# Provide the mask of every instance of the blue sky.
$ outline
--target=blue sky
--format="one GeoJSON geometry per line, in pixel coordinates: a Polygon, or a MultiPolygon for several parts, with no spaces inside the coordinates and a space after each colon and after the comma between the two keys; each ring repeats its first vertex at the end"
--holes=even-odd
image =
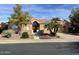
{"type": "MultiPolygon", "coordinates": [[[[72,8],[79,8],[79,5],[77,4],[22,4],[22,10],[26,12],[29,12],[31,16],[36,18],[39,19],[51,19],[53,17],[59,17],[61,19],[68,19],[69,14],[70,15],[72,8]]],[[[8,20],[7,16],[8,17],[10,17],[10,16],[13,12],[13,7],[15,7],[15,5],[13,4],[0,4],[0,22],[7,22],[8,20]]]]}

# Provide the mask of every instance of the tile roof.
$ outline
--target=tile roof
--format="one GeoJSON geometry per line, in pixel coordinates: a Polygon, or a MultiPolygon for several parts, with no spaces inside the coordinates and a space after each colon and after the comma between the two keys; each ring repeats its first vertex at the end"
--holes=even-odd
{"type": "Polygon", "coordinates": [[[30,22],[33,23],[35,21],[37,21],[39,23],[44,23],[48,21],[45,19],[38,19],[32,18],[30,22]]]}

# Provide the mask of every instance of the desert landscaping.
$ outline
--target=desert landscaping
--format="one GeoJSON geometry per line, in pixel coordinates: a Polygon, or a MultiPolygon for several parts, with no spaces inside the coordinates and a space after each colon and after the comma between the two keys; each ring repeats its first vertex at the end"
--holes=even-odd
{"type": "Polygon", "coordinates": [[[30,43],[35,42],[33,43],[42,42],[79,42],[79,34],[78,36],[79,31],[79,27],[78,22],[74,21],[73,18],[76,17],[75,20],[77,17],[75,15],[77,11],[77,15],[79,13],[77,9],[76,11],[74,8],[74,13],[70,13],[74,15],[72,17],[70,14],[70,21],[65,20],[61,20],[61,19],[57,17],[53,17],[53,18],[49,20],[43,19],[37,19],[29,15],[29,12],[26,12],[22,11],[22,9],[21,5],[17,4],[18,5],[15,5],[14,9],[13,7],[14,12],[9,18],[8,17],[9,21],[5,23],[2,22],[0,25],[0,43],[30,43]],[[75,35],[76,34],[78,35],[75,35]]]}
{"type": "Polygon", "coordinates": [[[55,42],[79,42],[79,36],[74,35],[70,35],[61,33],[56,33],[60,36],[62,37],[58,38],[54,37],[51,39],[37,39],[39,38],[33,39],[28,39],[30,38],[26,39],[20,39],[18,34],[13,34],[11,38],[2,38],[0,34],[0,44],[7,44],[20,43],[42,43],[55,42]]]}

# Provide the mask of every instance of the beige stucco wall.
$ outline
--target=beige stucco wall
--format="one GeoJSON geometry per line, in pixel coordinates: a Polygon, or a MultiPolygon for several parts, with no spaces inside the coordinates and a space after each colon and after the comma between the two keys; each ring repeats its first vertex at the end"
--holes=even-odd
{"type": "MultiPolygon", "coordinates": [[[[31,20],[30,23],[26,24],[28,25],[24,27],[22,31],[27,31],[29,34],[30,37],[33,33],[32,27],[32,23],[35,21],[37,21],[40,25],[40,30],[44,30],[44,33],[49,33],[49,31],[48,30],[44,28],[44,23],[41,23],[37,20],[31,20]]],[[[59,21],[60,24],[64,25],[64,22],[59,21]]],[[[61,32],[61,29],[58,31],[61,32]]],[[[52,29],[52,31],[53,31],[53,30],[52,29]]]]}
{"type": "MultiPolygon", "coordinates": [[[[33,24],[27,24],[27,25],[25,29],[27,28],[28,33],[31,35],[33,34],[32,25],[33,24]]],[[[40,24],[40,30],[44,30],[44,33],[49,33],[49,31],[48,30],[44,28],[44,24],[40,24]]]]}

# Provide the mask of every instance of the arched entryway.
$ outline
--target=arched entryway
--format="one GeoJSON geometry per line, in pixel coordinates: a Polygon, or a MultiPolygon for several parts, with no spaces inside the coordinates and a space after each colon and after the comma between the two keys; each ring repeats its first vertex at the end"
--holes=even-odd
{"type": "Polygon", "coordinates": [[[32,24],[32,29],[34,33],[38,31],[37,30],[41,29],[40,28],[40,24],[36,21],[35,20],[32,24]]]}

